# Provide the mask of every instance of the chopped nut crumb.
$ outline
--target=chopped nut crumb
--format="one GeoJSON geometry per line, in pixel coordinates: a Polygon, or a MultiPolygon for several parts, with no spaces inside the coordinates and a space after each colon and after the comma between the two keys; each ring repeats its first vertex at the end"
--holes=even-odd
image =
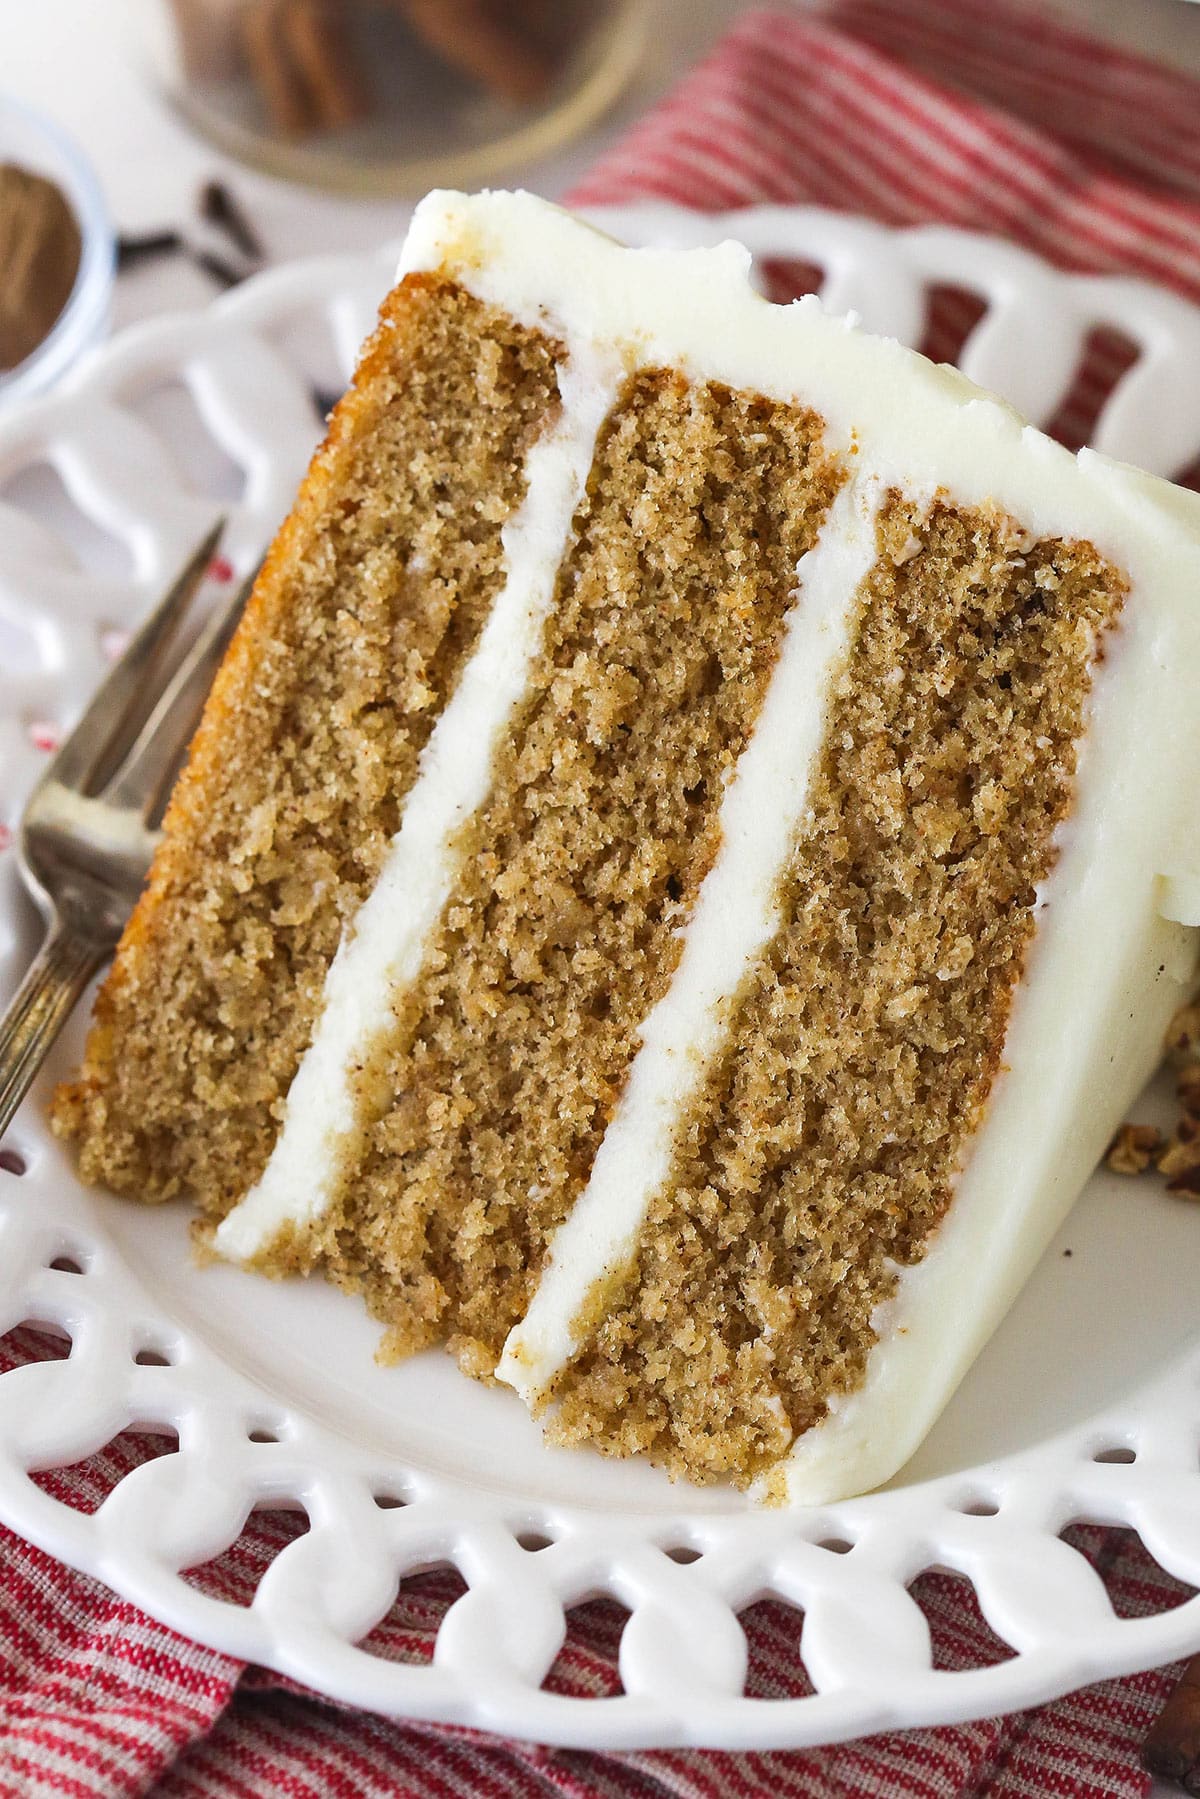
{"type": "Polygon", "coordinates": [[[1180,1070],[1176,1085],[1176,1092],[1185,1113],[1191,1118],[1200,1118],[1200,1063],[1190,1063],[1180,1070]]]}
{"type": "Polygon", "coordinates": [[[1107,1165],[1117,1173],[1141,1174],[1153,1161],[1159,1173],[1167,1178],[1167,1193],[1200,1200],[1200,1000],[1179,1009],[1170,1022],[1163,1047],[1177,1065],[1176,1091],[1182,1112],[1168,1138],[1151,1126],[1124,1125],[1113,1140],[1106,1157],[1107,1165]]]}
{"type": "Polygon", "coordinates": [[[1167,1144],[1157,1158],[1156,1164],[1159,1171],[1171,1179],[1181,1175],[1189,1169],[1200,1165],[1200,1145],[1182,1140],[1176,1134],[1167,1144]]]}
{"type": "Polygon", "coordinates": [[[1110,1170],[1119,1174],[1138,1175],[1145,1171],[1160,1148],[1162,1140],[1160,1132],[1153,1125],[1139,1125],[1127,1123],[1118,1130],[1106,1154],[1105,1161],[1110,1170]]]}
{"type": "Polygon", "coordinates": [[[1173,1017],[1166,1033],[1165,1048],[1176,1059],[1183,1062],[1200,1060],[1200,1003],[1193,1003],[1180,1008],[1173,1017]]]}
{"type": "Polygon", "coordinates": [[[197,1267],[205,1268],[214,1264],[220,1259],[215,1246],[216,1220],[201,1216],[191,1219],[189,1233],[194,1262],[197,1267]]]}

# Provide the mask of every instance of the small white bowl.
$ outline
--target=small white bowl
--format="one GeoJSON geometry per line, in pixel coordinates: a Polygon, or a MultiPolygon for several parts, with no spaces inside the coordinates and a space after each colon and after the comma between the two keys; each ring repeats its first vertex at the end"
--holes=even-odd
{"type": "Polygon", "coordinates": [[[0,374],[0,411],[22,398],[48,390],[86,350],[102,339],[108,329],[115,268],[115,236],[101,189],[89,161],[72,139],[44,115],[0,93],[0,163],[13,162],[53,180],[63,192],[76,216],[82,239],[79,269],[69,298],[47,337],[16,367],[0,374]]]}

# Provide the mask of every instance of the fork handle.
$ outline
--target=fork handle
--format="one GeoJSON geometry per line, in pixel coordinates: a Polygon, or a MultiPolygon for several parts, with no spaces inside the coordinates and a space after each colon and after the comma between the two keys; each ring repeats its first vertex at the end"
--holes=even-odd
{"type": "Polygon", "coordinates": [[[61,1029],[93,975],[107,956],[106,949],[66,928],[55,919],[42,946],[0,1024],[0,1138],[10,1122],[61,1029]]]}

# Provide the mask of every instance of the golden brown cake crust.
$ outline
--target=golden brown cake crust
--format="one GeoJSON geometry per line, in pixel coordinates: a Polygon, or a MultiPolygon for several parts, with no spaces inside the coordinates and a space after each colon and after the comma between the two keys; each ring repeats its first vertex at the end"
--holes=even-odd
{"type": "Polygon", "coordinates": [[[327,968],[347,922],[376,876],[423,746],[485,619],[502,575],[501,528],[524,494],[524,457],[557,413],[557,343],[504,318],[449,284],[418,274],[394,290],[290,515],[271,548],[217,680],[166,817],[164,841],[98,1001],[82,1074],[55,1098],[54,1128],[78,1141],[83,1175],[138,1198],[158,1200],[186,1188],[218,1214],[257,1178],[277,1132],[283,1097],[308,1040],[327,968]]]}

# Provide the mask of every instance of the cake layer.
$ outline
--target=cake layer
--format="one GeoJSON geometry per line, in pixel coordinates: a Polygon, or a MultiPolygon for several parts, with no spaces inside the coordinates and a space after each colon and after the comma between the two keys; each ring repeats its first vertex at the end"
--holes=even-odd
{"type": "Polygon", "coordinates": [[[1066,815],[1096,646],[1120,615],[1126,582],[1086,544],[1030,541],[996,512],[914,504],[892,491],[878,519],[877,561],[857,593],[855,646],[833,684],[824,751],[809,798],[810,819],[791,852],[778,905],[785,924],[746,974],[724,1054],[678,1127],[675,1163],[650,1199],[632,1267],[604,1278],[602,1303],[584,1301],[596,1320],[550,1388],[554,1439],[649,1453],[690,1478],[753,1477],[862,1381],[877,1335],[873,1319],[895,1290],[898,1269],[919,1260],[942,1215],[997,1072],[1014,992],[1034,928],[1038,888],[1053,867],[1055,832],[1066,815]]]}
{"type": "Polygon", "coordinates": [[[571,540],[575,510],[583,496],[598,433],[617,394],[619,367],[609,359],[584,355],[558,368],[561,408],[555,423],[535,444],[525,463],[526,497],[501,530],[504,580],[474,649],[420,757],[420,773],[409,793],[400,824],[373,890],[344,939],[330,971],[314,1036],[287,1098],[283,1127],[262,1177],[221,1229],[217,1243],[223,1253],[254,1257],[269,1245],[273,1265],[291,1270],[310,1265],[320,1250],[321,1236],[303,1237],[304,1224],[322,1218],[360,1161],[362,1129],[395,1090],[380,1067],[379,1038],[394,1029],[397,997],[417,978],[429,953],[429,941],[470,852],[465,829],[489,793],[498,746],[523,700],[558,583],[558,566],[571,540]]]}
{"type": "Polygon", "coordinates": [[[503,525],[524,499],[526,458],[558,414],[558,344],[438,279],[418,277],[392,295],[286,527],[276,541],[218,681],[166,820],[164,844],[100,998],[81,1077],[56,1098],[55,1128],[78,1138],[83,1175],[141,1199],[161,1199],[183,1187],[218,1214],[242,1196],[271,1152],[286,1094],[307,1046],[338,941],[380,872],[422,749],[477,639],[504,577],[503,525]]]}

